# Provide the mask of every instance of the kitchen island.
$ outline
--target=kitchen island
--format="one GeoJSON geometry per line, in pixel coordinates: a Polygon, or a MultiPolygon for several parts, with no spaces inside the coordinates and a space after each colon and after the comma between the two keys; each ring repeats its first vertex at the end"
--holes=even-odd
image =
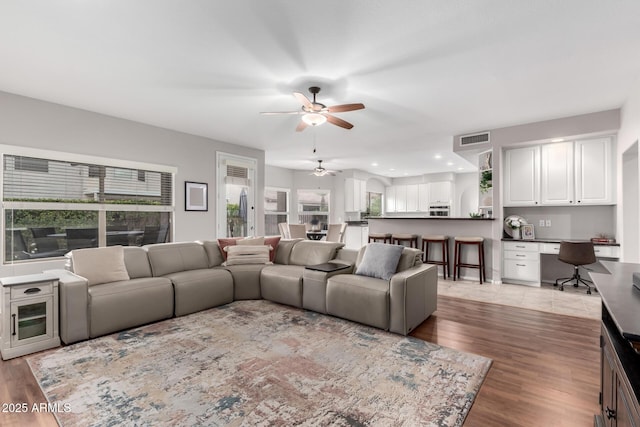
{"type": "MultiPolygon", "coordinates": [[[[500,260],[500,241],[493,243],[494,227],[502,228],[502,222],[491,218],[445,217],[389,216],[382,217],[368,217],[369,233],[402,233],[415,234],[419,236],[426,235],[448,235],[451,239],[449,245],[451,265],[450,270],[453,275],[454,248],[453,237],[460,236],[475,236],[484,237],[486,274],[487,282],[494,279],[494,266],[493,259],[500,260]],[[494,257],[494,247],[498,252],[498,256],[494,257]]],[[[478,280],[478,270],[462,268],[461,273],[462,279],[478,280]]],[[[463,261],[477,263],[477,252],[473,250],[465,250],[462,255],[463,261]]],[[[439,247],[432,245],[430,249],[430,257],[439,259],[442,255],[439,247]]],[[[419,237],[419,249],[423,243],[419,237]]],[[[499,281],[499,275],[496,276],[499,281]]]]}

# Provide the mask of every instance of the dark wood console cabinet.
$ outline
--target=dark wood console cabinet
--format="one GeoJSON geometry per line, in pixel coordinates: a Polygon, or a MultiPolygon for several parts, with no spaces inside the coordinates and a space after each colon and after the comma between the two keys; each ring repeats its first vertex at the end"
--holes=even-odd
{"type": "Polygon", "coordinates": [[[590,273],[602,298],[601,351],[601,387],[600,400],[602,413],[596,415],[594,425],[611,427],[618,426],[640,426],[640,291],[632,287],[632,273],[640,270],[640,264],[621,263],[609,261],[601,262],[612,274],[590,273]]]}

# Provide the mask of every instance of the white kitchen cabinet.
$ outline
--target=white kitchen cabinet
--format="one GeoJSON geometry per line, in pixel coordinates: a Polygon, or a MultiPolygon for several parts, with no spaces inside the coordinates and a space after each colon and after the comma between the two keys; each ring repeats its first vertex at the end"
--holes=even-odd
{"type": "Polygon", "coordinates": [[[366,181],[364,180],[353,178],[345,178],[345,212],[359,212],[366,211],[367,207],[366,202],[366,181]]]}
{"type": "Polygon", "coordinates": [[[419,209],[419,189],[418,184],[410,184],[406,186],[407,190],[406,195],[406,208],[407,212],[417,212],[419,209]]]}
{"type": "Polygon", "coordinates": [[[452,190],[453,185],[451,181],[442,181],[440,182],[432,182],[428,184],[429,204],[432,205],[450,205],[452,201],[453,197],[452,190]]]}
{"type": "Polygon", "coordinates": [[[540,280],[540,268],[539,243],[511,242],[503,242],[503,271],[502,275],[506,282],[514,281],[539,286],[540,280]]]}
{"type": "Polygon", "coordinates": [[[395,212],[396,210],[396,187],[394,186],[390,186],[385,188],[385,212],[395,212]]]}
{"type": "Polygon", "coordinates": [[[407,185],[397,185],[395,192],[396,199],[395,208],[395,212],[407,212],[407,185]]]}
{"type": "Polygon", "coordinates": [[[503,192],[504,206],[534,206],[539,204],[540,196],[540,146],[512,149],[505,151],[503,192]]]}
{"type": "Polygon", "coordinates": [[[611,158],[611,138],[600,138],[598,139],[578,141],[575,144],[575,156],[576,180],[575,193],[577,203],[581,205],[590,204],[612,204],[614,199],[613,194],[611,158]]]}
{"type": "Polygon", "coordinates": [[[351,249],[358,250],[367,243],[368,239],[368,234],[369,226],[347,226],[345,233],[345,249],[351,249]]]}
{"type": "Polygon", "coordinates": [[[570,205],[576,202],[574,187],[574,142],[563,142],[561,143],[546,144],[541,146],[541,204],[546,205],[570,205]]]}
{"type": "Polygon", "coordinates": [[[591,140],[546,144],[538,146],[515,149],[505,151],[504,194],[504,206],[535,206],[540,205],[555,206],[603,205],[612,204],[614,199],[612,181],[611,150],[611,138],[599,138],[591,140]]]}
{"type": "Polygon", "coordinates": [[[418,184],[418,211],[424,212],[428,212],[429,208],[429,184],[425,183],[423,184],[418,184]]]}

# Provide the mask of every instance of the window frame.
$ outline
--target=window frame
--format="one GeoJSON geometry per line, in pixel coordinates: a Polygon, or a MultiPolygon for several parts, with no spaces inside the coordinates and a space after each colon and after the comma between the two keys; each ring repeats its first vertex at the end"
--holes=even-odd
{"type": "MultiPolygon", "coordinates": [[[[6,211],[11,210],[65,211],[73,210],[84,211],[94,211],[98,213],[98,246],[103,247],[107,245],[106,230],[107,226],[106,212],[111,211],[161,212],[168,212],[170,216],[169,223],[170,230],[173,225],[175,216],[175,201],[176,197],[175,184],[177,172],[177,168],[172,166],[86,155],[33,148],[4,145],[0,145],[0,157],[4,163],[0,174],[0,199],[3,205],[3,215],[1,215],[0,223],[3,235],[11,224],[6,224],[6,211]],[[155,205],[111,203],[90,203],[38,201],[5,201],[4,190],[5,177],[4,160],[5,156],[15,156],[39,158],[51,161],[88,164],[116,168],[150,171],[171,174],[171,202],[167,205],[155,205]]],[[[10,265],[16,263],[29,263],[52,260],[60,257],[41,258],[18,260],[6,260],[6,239],[2,240],[2,265],[10,265]]],[[[174,234],[170,231],[169,236],[174,234]]]]}

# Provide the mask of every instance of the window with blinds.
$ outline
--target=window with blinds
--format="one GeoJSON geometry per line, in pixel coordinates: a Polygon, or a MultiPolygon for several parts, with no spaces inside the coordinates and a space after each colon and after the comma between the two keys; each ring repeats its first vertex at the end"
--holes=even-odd
{"type": "Polygon", "coordinates": [[[70,250],[88,247],[119,245],[139,245],[170,241],[169,232],[173,214],[173,172],[128,168],[109,164],[85,163],[7,154],[3,154],[2,198],[5,209],[4,221],[5,235],[4,243],[5,263],[62,256],[70,250]]]}
{"type": "Polygon", "coordinates": [[[278,227],[278,223],[285,223],[289,222],[289,189],[265,188],[264,206],[265,220],[265,235],[276,235],[280,234],[278,227]]]}

